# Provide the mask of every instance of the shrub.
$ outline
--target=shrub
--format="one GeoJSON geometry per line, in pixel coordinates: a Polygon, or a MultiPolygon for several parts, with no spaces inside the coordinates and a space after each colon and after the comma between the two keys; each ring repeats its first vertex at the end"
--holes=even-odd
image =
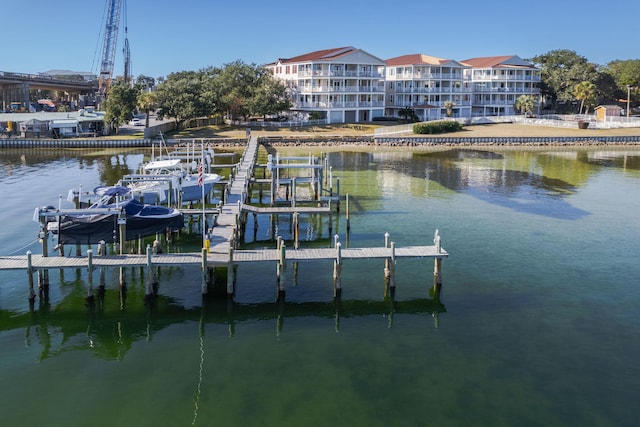
{"type": "Polygon", "coordinates": [[[413,132],[416,134],[437,134],[441,133],[454,132],[462,130],[463,126],[457,121],[448,120],[446,121],[441,121],[425,123],[418,123],[413,126],[413,132]]]}

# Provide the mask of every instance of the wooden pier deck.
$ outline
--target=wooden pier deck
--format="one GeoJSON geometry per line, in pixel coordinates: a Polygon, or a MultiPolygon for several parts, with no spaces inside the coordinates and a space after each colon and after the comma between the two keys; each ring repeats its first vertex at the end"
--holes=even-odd
{"type": "MultiPolygon", "coordinates": [[[[448,257],[448,253],[442,249],[438,252],[436,246],[412,246],[408,247],[396,247],[393,255],[391,248],[380,247],[362,248],[345,248],[340,250],[342,259],[388,259],[392,257],[399,258],[443,258],[448,257]]],[[[39,254],[31,255],[32,268],[36,270],[72,268],[88,268],[88,256],[76,256],[62,257],[58,256],[46,257],[39,254]]],[[[126,254],[124,255],[115,255],[93,256],[92,261],[93,267],[143,267],[148,265],[147,255],[126,254]]],[[[201,266],[203,262],[202,253],[176,253],[174,254],[152,254],[150,263],[155,266],[181,266],[194,265],[201,266]]],[[[336,248],[302,248],[286,250],[286,261],[293,261],[335,260],[338,252],[336,248]]],[[[233,263],[270,262],[280,262],[280,249],[255,249],[253,250],[233,250],[233,263]]],[[[27,255],[15,255],[11,256],[0,256],[0,270],[24,270],[28,269],[27,255]]],[[[206,257],[206,264],[208,268],[227,266],[229,261],[229,251],[220,250],[220,247],[213,247],[206,257]]]]}
{"type": "MultiPolygon", "coordinates": [[[[329,206],[296,206],[294,201],[291,206],[259,207],[245,204],[249,194],[258,152],[258,138],[248,138],[246,148],[237,166],[237,171],[227,185],[225,203],[216,208],[198,209],[181,209],[186,214],[216,215],[215,226],[207,232],[201,252],[187,253],[154,253],[151,246],[147,246],[146,254],[95,255],[92,250],[85,256],[46,256],[30,253],[14,256],[0,256],[0,270],[26,270],[30,281],[30,301],[34,298],[32,277],[34,272],[68,268],[77,269],[88,268],[91,273],[95,268],[109,267],[113,268],[146,267],[149,272],[149,282],[153,275],[151,267],[160,266],[199,266],[202,271],[202,292],[207,293],[207,270],[219,267],[227,268],[227,293],[234,294],[235,268],[239,264],[257,262],[277,262],[278,289],[283,292],[287,262],[326,260],[333,261],[334,275],[334,291],[337,295],[341,287],[341,273],[343,260],[372,259],[383,259],[385,263],[385,276],[393,285],[396,260],[402,258],[426,258],[435,260],[434,279],[437,284],[441,283],[440,267],[442,259],[450,256],[440,245],[440,237],[436,229],[433,246],[396,246],[386,233],[384,246],[363,248],[343,248],[336,238],[331,247],[299,248],[296,239],[293,247],[288,249],[278,237],[278,247],[273,249],[238,249],[243,224],[242,219],[247,213],[276,215],[281,214],[293,215],[295,223],[298,214],[323,214],[332,212],[329,206]]],[[[93,280],[89,274],[89,289],[93,280]]],[[[347,193],[347,223],[348,219],[348,197],[347,193]]],[[[151,292],[149,283],[146,291],[151,292]]]]}

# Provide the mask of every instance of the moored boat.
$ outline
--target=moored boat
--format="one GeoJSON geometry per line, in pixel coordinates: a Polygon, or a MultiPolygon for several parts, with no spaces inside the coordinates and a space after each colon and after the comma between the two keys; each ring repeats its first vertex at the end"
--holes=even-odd
{"type": "Polygon", "coordinates": [[[205,196],[211,192],[214,184],[221,180],[221,176],[214,173],[190,173],[183,168],[182,162],[178,159],[153,160],[144,165],[143,169],[145,173],[138,175],[125,175],[118,184],[130,188],[133,197],[151,204],[161,203],[166,204],[173,204],[179,201],[183,203],[202,200],[203,188],[205,196]]]}
{"type": "Polygon", "coordinates": [[[50,219],[46,222],[48,231],[56,235],[59,243],[93,244],[101,242],[118,242],[120,238],[120,225],[124,225],[126,232],[125,240],[129,240],[180,229],[184,226],[183,215],[179,210],[163,206],[144,204],[132,197],[129,188],[118,186],[98,186],[94,191],[101,199],[87,208],[64,211],[49,207],[36,209],[33,219],[40,223],[42,216],[50,219]]]}

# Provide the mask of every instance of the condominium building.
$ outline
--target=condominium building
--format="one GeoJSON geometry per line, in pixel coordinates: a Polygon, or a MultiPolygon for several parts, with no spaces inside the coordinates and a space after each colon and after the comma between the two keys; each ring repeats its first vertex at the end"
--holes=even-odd
{"type": "Polygon", "coordinates": [[[515,55],[507,56],[480,57],[461,61],[471,67],[470,71],[473,88],[472,109],[472,116],[511,115],[516,114],[515,105],[517,98],[522,95],[530,95],[536,99],[536,110],[539,104],[541,75],[540,70],[530,63],[515,55]]]}
{"type": "Polygon", "coordinates": [[[265,65],[275,77],[285,82],[293,105],[290,112],[294,118],[307,119],[312,116],[324,119],[329,123],[366,122],[381,117],[399,117],[400,111],[409,108],[423,121],[454,117],[488,116],[493,115],[514,115],[516,99],[522,95],[532,95],[539,104],[541,75],[539,69],[516,55],[473,58],[462,61],[439,58],[422,54],[412,54],[395,57],[384,61],[364,51],[350,46],[316,51],[290,58],[282,58],[273,63],[265,65]]]}
{"type": "Polygon", "coordinates": [[[293,104],[291,113],[306,118],[313,112],[330,123],[361,122],[371,121],[375,118],[384,116],[385,102],[385,91],[384,80],[385,61],[355,47],[343,47],[317,51],[286,59],[278,59],[275,63],[264,65],[271,70],[276,78],[283,80],[286,84],[293,104]]]}
{"type": "Polygon", "coordinates": [[[386,116],[398,117],[400,110],[411,108],[422,121],[432,120],[450,117],[471,117],[471,110],[472,88],[470,66],[453,60],[439,58],[422,54],[411,54],[388,59],[386,63],[386,116]]]}

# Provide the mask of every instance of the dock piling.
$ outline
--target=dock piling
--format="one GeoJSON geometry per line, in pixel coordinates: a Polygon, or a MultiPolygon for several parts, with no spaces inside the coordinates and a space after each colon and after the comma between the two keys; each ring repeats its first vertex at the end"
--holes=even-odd
{"type": "Polygon", "coordinates": [[[227,293],[230,297],[234,294],[235,280],[235,276],[233,267],[233,263],[234,249],[233,245],[230,245],[228,254],[227,271],[227,293]]]}
{"type": "Polygon", "coordinates": [[[27,251],[26,256],[27,254],[27,270],[29,286],[29,300],[30,306],[32,309],[35,301],[34,280],[33,276],[34,270],[32,262],[32,255],[31,251],[27,251]]]}
{"type": "Polygon", "coordinates": [[[350,221],[349,202],[349,193],[346,193],[346,201],[345,205],[346,219],[346,229],[348,235],[350,231],[350,221]]]}
{"type": "Polygon", "coordinates": [[[336,248],[337,252],[336,254],[336,258],[334,261],[334,270],[333,274],[334,282],[334,298],[339,298],[341,294],[342,288],[341,278],[342,264],[342,259],[341,246],[340,242],[336,242],[336,248]]]}
{"type": "Polygon", "coordinates": [[[88,266],[88,282],[87,297],[86,299],[88,304],[91,305],[94,299],[93,290],[93,250],[88,248],[87,252],[88,266]]]}
{"type": "Polygon", "coordinates": [[[201,252],[202,256],[201,277],[201,292],[204,296],[208,293],[207,278],[207,261],[208,249],[207,247],[203,247],[201,252]]]}
{"type": "Polygon", "coordinates": [[[277,275],[278,299],[284,296],[286,289],[285,283],[286,281],[286,246],[281,236],[278,236],[278,244],[279,256],[277,268],[277,275]]]}

